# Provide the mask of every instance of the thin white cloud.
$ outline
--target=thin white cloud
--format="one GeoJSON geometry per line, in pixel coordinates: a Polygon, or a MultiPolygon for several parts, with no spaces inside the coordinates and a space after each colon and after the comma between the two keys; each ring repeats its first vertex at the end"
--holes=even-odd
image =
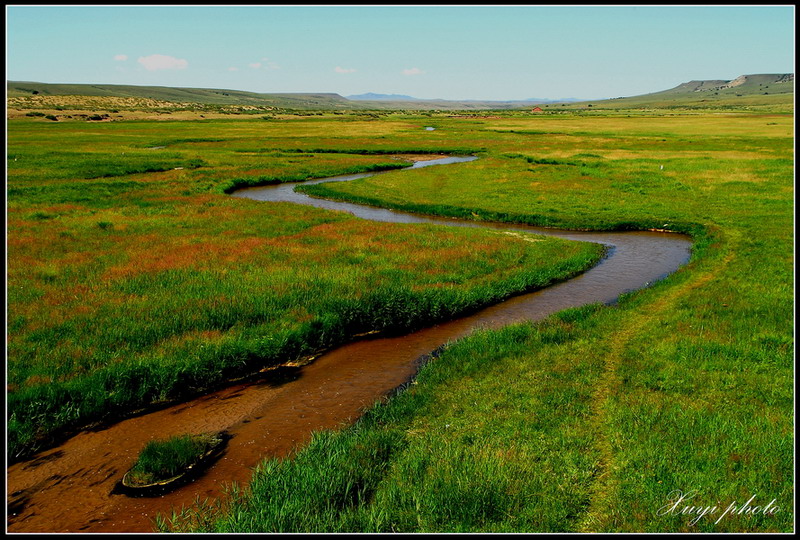
{"type": "Polygon", "coordinates": [[[238,71],[239,71],[239,68],[235,67],[229,67],[228,70],[229,71],[233,72],[238,71]]]}
{"type": "Polygon", "coordinates": [[[184,59],[179,59],[171,56],[156,54],[138,58],[138,62],[148,70],[150,71],[176,69],[186,69],[188,66],[188,61],[184,59]]]}
{"type": "Polygon", "coordinates": [[[419,75],[425,73],[425,72],[416,67],[415,67],[408,69],[404,69],[401,74],[408,76],[419,75]]]}
{"type": "Polygon", "coordinates": [[[128,56],[123,54],[118,54],[120,55],[115,55],[114,58],[115,61],[126,61],[128,60],[128,56]]]}
{"type": "Polygon", "coordinates": [[[343,74],[352,73],[356,72],[356,69],[352,68],[343,68],[339,66],[338,66],[334,68],[334,72],[343,74]]]}
{"type": "Polygon", "coordinates": [[[262,68],[268,70],[275,70],[280,69],[280,66],[275,62],[266,57],[262,57],[260,62],[256,62],[248,64],[249,67],[253,69],[260,69],[262,68]]]}

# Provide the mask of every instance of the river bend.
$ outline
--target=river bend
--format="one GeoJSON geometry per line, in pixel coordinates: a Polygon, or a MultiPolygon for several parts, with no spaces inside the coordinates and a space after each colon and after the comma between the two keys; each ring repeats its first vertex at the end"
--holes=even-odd
{"type": "MultiPolygon", "coordinates": [[[[267,380],[237,384],[188,402],[122,421],[99,430],[81,432],[55,448],[42,451],[29,460],[12,465],[7,472],[8,532],[151,532],[153,517],[199,499],[219,497],[224,483],[247,484],[253,467],[266,456],[283,457],[310,439],[312,431],[336,428],[355,420],[364,409],[412,378],[418,366],[417,360],[447,342],[458,339],[478,327],[497,327],[524,320],[537,320],[562,309],[593,303],[613,303],[620,294],[647,286],[673,272],[689,260],[691,241],[684,235],[660,232],[582,232],[425,217],[402,212],[312,198],[293,191],[294,183],[238,190],[232,196],[267,201],[286,201],[351,212],[360,218],[403,223],[427,223],[528,232],[606,244],[610,248],[606,257],[592,269],[572,279],[532,293],[520,295],[466,317],[440,324],[403,337],[366,339],[330,351],[304,367],[283,369],[267,380]],[[135,460],[140,449],[154,436],[164,437],[180,433],[227,430],[232,436],[224,456],[196,481],[160,498],[133,498],[111,493],[116,483],[135,460]]],[[[453,157],[416,162],[410,169],[468,161],[476,158],[453,157]]],[[[314,181],[347,181],[376,173],[336,177],[314,181]]]]}

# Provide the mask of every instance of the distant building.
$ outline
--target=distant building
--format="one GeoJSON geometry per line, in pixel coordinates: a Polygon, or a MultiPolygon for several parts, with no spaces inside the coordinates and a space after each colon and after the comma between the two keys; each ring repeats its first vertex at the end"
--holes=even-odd
{"type": "Polygon", "coordinates": [[[542,112],[543,110],[543,109],[537,106],[532,109],[531,108],[531,112],[542,112]]]}

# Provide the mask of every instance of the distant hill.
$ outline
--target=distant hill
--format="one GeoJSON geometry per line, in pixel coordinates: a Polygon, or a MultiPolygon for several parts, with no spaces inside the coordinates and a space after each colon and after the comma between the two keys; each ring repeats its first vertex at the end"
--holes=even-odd
{"type": "Polygon", "coordinates": [[[175,103],[196,103],[208,105],[268,108],[295,110],[496,110],[524,109],[537,105],[552,109],[579,109],[593,107],[603,109],[693,107],[703,108],[707,107],[778,106],[785,108],[793,107],[794,74],[757,74],[741,76],[731,80],[696,80],[683,83],[671,89],[643,95],[591,101],[572,98],[559,100],[531,98],[526,100],[500,101],[421,99],[406,95],[369,93],[344,97],[335,93],[257,93],[236,90],[123,85],[85,84],[57,84],[7,81],[7,98],[41,96],[81,96],[149,99],[175,103]]]}
{"type": "Polygon", "coordinates": [[[8,81],[7,94],[10,98],[36,95],[51,96],[71,96],[114,97],[148,99],[178,103],[194,103],[220,105],[269,107],[297,110],[386,110],[396,109],[419,110],[463,110],[512,109],[528,107],[536,103],[549,103],[553,100],[492,101],[464,100],[460,101],[437,99],[427,100],[404,95],[367,93],[346,98],[336,93],[286,93],[282,94],[256,93],[237,90],[148,86],[91,84],[63,84],[8,81]]]}
{"type": "Polygon", "coordinates": [[[391,98],[353,99],[352,103],[360,105],[364,108],[378,109],[441,110],[501,110],[527,108],[537,104],[555,102],[550,100],[525,100],[503,101],[424,99],[407,96],[403,99],[399,97],[395,99],[391,98]]]}
{"type": "Polygon", "coordinates": [[[403,101],[418,101],[418,98],[406,95],[394,94],[363,93],[365,94],[344,96],[350,100],[380,100],[403,101]]]}
{"type": "Polygon", "coordinates": [[[542,98],[528,98],[523,101],[533,104],[558,103],[566,103],[573,102],[586,101],[585,99],[573,98],[550,99],[542,98]]]}
{"type": "Polygon", "coordinates": [[[460,100],[426,99],[418,98],[406,95],[394,94],[380,94],[371,92],[362,94],[345,96],[347,99],[357,101],[383,101],[406,102],[412,101],[448,107],[452,104],[458,104],[462,105],[467,104],[492,106],[501,108],[514,107],[522,107],[534,104],[555,103],[585,101],[585,99],[571,98],[558,99],[540,98],[529,98],[522,100],[492,101],[490,100],[460,100]]]}
{"type": "MultiPolygon", "coordinates": [[[[696,107],[766,105],[793,104],[794,84],[794,74],[763,74],[743,75],[731,80],[692,80],[667,90],[636,96],[615,98],[608,100],[591,101],[592,107],[609,108],[657,107],[696,107]]],[[[591,102],[584,101],[573,105],[581,107],[591,102]]]]}
{"type": "Polygon", "coordinates": [[[183,88],[152,86],[73,84],[58,84],[31,82],[18,82],[8,81],[7,86],[7,97],[15,97],[35,95],[70,95],[100,97],[125,97],[149,99],[181,103],[185,102],[222,105],[239,105],[268,106],[291,109],[352,109],[352,103],[337,93],[313,93],[263,94],[244,91],[221,89],[183,88]]]}
{"type": "Polygon", "coordinates": [[[715,93],[720,91],[734,94],[757,93],[769,94],[768,90],[772,87],[774,93],[793,93],[794,74],[760,74],[756,75],[742,75],[732,80],[727,81],[719,80],[709,80],[691,81],[679,85],[672,89],[648,95],[686,94],[708,92],[715,93]]]}

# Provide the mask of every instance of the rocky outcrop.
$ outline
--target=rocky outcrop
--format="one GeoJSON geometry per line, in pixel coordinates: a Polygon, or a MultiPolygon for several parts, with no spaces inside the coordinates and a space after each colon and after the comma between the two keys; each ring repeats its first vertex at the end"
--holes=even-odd
{"type": "Polygon", "coordinates": [[[777,74],[773,75],[742,75],[730,81],[720,81],[716,80],[706,81],[692,81],[678,87],[679,88],[689,86],[693,92],[703,92],[712,91],[717,92],[721,90],[738,87],[749,83],[762,85],[763,84],[776,84],[780,83],[793,82],[794,78],[794,74],[777,74]]]}

